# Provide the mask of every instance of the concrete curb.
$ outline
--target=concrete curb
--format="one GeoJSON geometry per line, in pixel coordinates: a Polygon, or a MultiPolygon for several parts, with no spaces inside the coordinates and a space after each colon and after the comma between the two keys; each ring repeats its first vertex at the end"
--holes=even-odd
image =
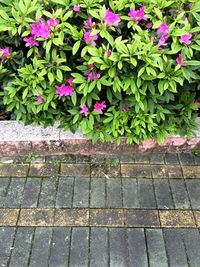
{"type": "Polygon", "coordinates": [[[78,154],[82,155],[109,154],[129,154],[143,152],[190,152],[191,150],[200,149],[200,119],[198,119],[199,128],[196,132],[196,136],[189,140],[185,138],[177,136],[167,137],[163,144],[158,144],[156,140],[152,139],[142,142],[138,145],[126,145],[126,138],[121,138],[120,146],[114,143],[103,143],[99,142],[94,145],[88,140],[84,136],[79,130],[74,134],[68,131],[66,132],[58,128],[59,123],[56,123],[55,126],[48,127],[45,129],[41,126],[24,126],[23,122],[9,121],[0,121],[0,157],[15,156],[25,156],[32,152],[38,155],[44,156],[49,155],[78,154]]]}

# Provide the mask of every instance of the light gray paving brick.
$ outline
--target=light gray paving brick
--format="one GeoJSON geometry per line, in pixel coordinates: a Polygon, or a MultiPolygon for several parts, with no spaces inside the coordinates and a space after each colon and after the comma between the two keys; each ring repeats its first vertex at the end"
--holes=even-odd
{"type": "Polygon", "coordinates": [[[152,182],[154,182],[155,192],[156,197],[157,205],[159,209],[172,209],[174,208],[171,191],[169,185],[169,183],[167,179],[156,179],[152,182]]]}
{"type": "Polygon", "coordinates": [[[33,267],[37,266],[38,267],[48,267],[48,264],[50,252],[50,246],[52,234],[52,228],[46,228],[42,227],[40,228],[36,228],[35,233],[32,250],[30,261],[30,266],[33,267]]]}
{"type": "Polygon", "coordinates": [[[3,207],[4,202],[6,197],[8,186],[9,188],[10,179],[8,178],[1,178],[0,181],[0,207],[3,207]]]}
{"type": "Polygon", "coordinates": [[[152,153],[150,156],[150,163],[153,164],[164,164],[165,162],[165,154],[163,153],[152,153]]]}
{"type": "Polygon", "coordinates": [[[122,192],[121,179],[117,178],[110,178],[106,180],[106,195],[107,197],[106,202],[106,206],[109,208],[118,208],[122,207],[122,192]]]}
{"type": "Polygon", "coordinates": [[[7,195],[4,202],[4,206],[8,208],[14,208],[20,207],[22,201],[24,188],[25,183],[26,179],[22,178],[14,178],[10,180],[12,181],[11,182],[9,186],[7,195]]]}
{"type": "Polygon", "coordinates": [[[76,177],[75,179],[74,190],[73,203],[73,207],[85,208],[89,207],[89,195],[90,183],[90,179],[88,178],[76,177]]]}
{"type": "Polygon", "coordinates": [[[28,227],[21,227],[17,229],[17,233],[16,235],[12,253],[11,258],[10,265],[8,266],[13,267],[27,267],[28,265],[28,261],[31,248],[31,244],[34,230],[34,228],[28,227]]]}
{"type": "Polygon", "coordinates": [[[179,162],[178,155],[175,153],[166,153],[165,156],[165,162],[166,164],[170,164],[174,165],[175,164],[179,164],[179,162]]]}
{"type": "Polygon", "coordinates": [[[57,187],[58,180],[55,178],[44,178],[42,181],[41,190],[39,198],[39,202],[38,207],[43,208],[54,208],[55,206],[56,197],[57,187]]]}
{"type": "Polygon", "coordinates": [[[175,208],[176,209],[189,209],[190,207],[190,203],[184,180],[182,179],[169,179],[169,181],[171,189],[174,202],[175,208]]]}
{"type": "Polygon", "coordinates": [[[157,207],[156,203],[154,190],[153,186],[152,179],[138,179],[138,191],[140,206],[140,208],[152,208],[152,209],[157,207]]]}
{"type": "Polygon", "coordinates": [[[10,254],[11,254],[12,248],[13,238],[14,240],[15,228],[13,227],[0,227],[0,265],[1,267],[8,266],[8,262],[10,254]]]}
{"type": "Polygon", "coordinates": [[[91,189],[90,202],[90,206],[93,208],[105,208],[106,204],[105,196],[106,188],[105,178],[92,178],[91,181],[91,189]]]}
{"type": "Polygon", "coordinates": [[[195,163],[194,156],[190,153],[181,153],[177,155],[179,155],[180,164],[181,163],[183,165],[194,165],[195,163]]]}
{"type": "Polygon", "coordinates": [[[150,161],[150,154],[148,153],[137,153],[134,155],[135,159],[135,163],[149,163],[150,161]]]}
{"type": "Polygon", "coordinates": [[[70,243],[70,238],[71,228],[62,227],[60,228],[53,228],[53,233],[51,246],[50,253],[49,263],[49,267],[63,267],[68,266],[70,243]]]}
{"type": "Polygon", "coordinates": [[[108,229],[104,228],[91,228],[90,243],[90,267],[103,267],[101,266],[107,267],[108,265],[108,238],[107,240],[108,229]]]}
{"type": "Polygon", "coordinates": [[[162,229],[147,229],[146,232],[147,243],[148,249],[148,255],[150,266],[151,267],[168,267],[168,262],[166,253],[164,240],[163,238],[162,229]]]}
{"type": "Polygon", "coordinates": [[[122,179],[123,199],[123,204],[124,208],[139,208],[138,190],[137,185],[137,179],[133,179],[129,178],[131,179],[122,179]]]}
{"type": "Polygon", "coordinates": [[[72,206],[73,190],[74,182],[74,178],[69,178],[70,177],[66,178],[60,178],[59,181],[57,196],[56,204],[56,208],[71,208],[72,206]]]}
{"type": "Polygon", "coordinates": [[[89,229],[87,228],[73,228],[72,231],[72,235],[70,257],[70,262],[69,266],[72,267],[81,267],[79,266],[87,267],[88,265],[89,244],[89,229]]]}
{"type": "Polygon", "coordinates": [[[186,180],[186,184],[188,191],[191,204],[193,210],[194,209],[200,209],[200,180],[194,179],[196,180],[186,180]]]}
{"type": "Polygon", "coordinates": [[[147,253],[146,248],[145,240],[144,229],[129,229],[127,230],[128,242],[128,248],[130,261],[130,265],[128,266],[141,267],[148,267],[147,253]]]}
{"type": "Polygon", "coordinates": [[[33,208],[37,207],[37,206],[39,195],[41,183],[41,178],[27,178],[27,179],[24,190],[22,202],[21,207],[24,208],[33,208]]]}
{"type": "Polygon", "coordinates": [[[110,229],[109,230],[109,242],[110,248],[109,246],[110,256],[110,267],[117,267],[115,266],[122,267],[128,267],[129,265],[129,261],[128,252],[127,245],[128,247],[126,236],[126,229],[120,228],[112,228],[110,229]]]}

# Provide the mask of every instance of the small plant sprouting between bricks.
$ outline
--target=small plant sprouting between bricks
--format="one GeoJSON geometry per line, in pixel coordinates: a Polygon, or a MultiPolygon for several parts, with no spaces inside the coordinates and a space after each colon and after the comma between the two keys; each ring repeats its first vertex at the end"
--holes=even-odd
{"type": "Polygon", "coordinates": [[[28,163],[30,163],[35,160],[38,156],[38,155],[33,152],[31,152],[25,157],[25,161],[28,163]]]}
{"type": "Polygon", "coordinates": [[[200,149],[196,150],[194,150],[193,149],[192,154],[196,156],[200,155],[200,149]]]}
{"type": "Polygon", "coordinates": [[[151,138],[156,138],[161,143],[166,136],[175,134],[192,136],[196,126],[195,119],[196,115],[195,96],[200,79],[200,0],[142,0],[138,1],[122,0],[44,0],[0,0],[0,94],[8,112],[15,114],[17,120],[21,120],[27,124],[34,123],[46,126],[53,125],[56,121],[60,121],[60,127],[65,130],[69,129],[74,133],[78,128],[94,143],[99,140],[120,142],[120,136],[126,136],[128,143],[136,143],[151,138]]]}

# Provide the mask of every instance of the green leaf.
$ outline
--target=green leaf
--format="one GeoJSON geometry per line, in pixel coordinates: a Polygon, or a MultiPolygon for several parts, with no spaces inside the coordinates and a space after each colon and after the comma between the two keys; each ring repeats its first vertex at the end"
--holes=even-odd
{"type": "Polygon", "coordinates": [[[159,10],[161,9],[155,8],[154,9],[154,10],[157,16],[160,20],[163,20],[163,16],[161,11],[159,10]]]}
{"type": "Polygon", "coordinates": [[[197,66],[200,67],[200,61],[194,60],[189,60],[191,61],[187,61],[187,65],[193,66],[197,66]]]}
{"type": "Polygon", "coordinates": [[[59,69],[57,69],[56,72],[57,77],[61,82],[63,79],[63,75],[61,70],[59,69]]]}
{"type": "Polygon", "coordinates": [[[77,100],[77,95],[75,91],[74,91],[71,97],[73,105],[76,106],[77,100]]]}
{"type": "Polygon", "coordinates": [[[80,40],[76,42],[73,47],[72,52],[74,56],[78,51],[81,43],[81,41],[80,40]]]}

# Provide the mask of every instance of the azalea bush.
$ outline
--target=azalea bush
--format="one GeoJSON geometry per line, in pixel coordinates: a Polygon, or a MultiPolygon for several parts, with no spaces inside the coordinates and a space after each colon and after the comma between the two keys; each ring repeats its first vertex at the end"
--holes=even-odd
{"type": "Polygon", "coordinates": [[[195,125],[195,109],[194,100],[200,77],[200,0],[106,0],[48,0],[44,1],[34,0],[0,0],[0,94],[3,98],[8,111],[16,115],[16,119],[27,123],[34,123],[46,126],[53,125],[55,121],[60,121],[60,127],[75,132],[78,128],[89,138],[94,142],[99,140],[106,141],[119,141],[120,136],[126,136],[128,143],[136,143],[155,136],[160,143],[167,135],[176,134],[192,136],[195,125]]]}

